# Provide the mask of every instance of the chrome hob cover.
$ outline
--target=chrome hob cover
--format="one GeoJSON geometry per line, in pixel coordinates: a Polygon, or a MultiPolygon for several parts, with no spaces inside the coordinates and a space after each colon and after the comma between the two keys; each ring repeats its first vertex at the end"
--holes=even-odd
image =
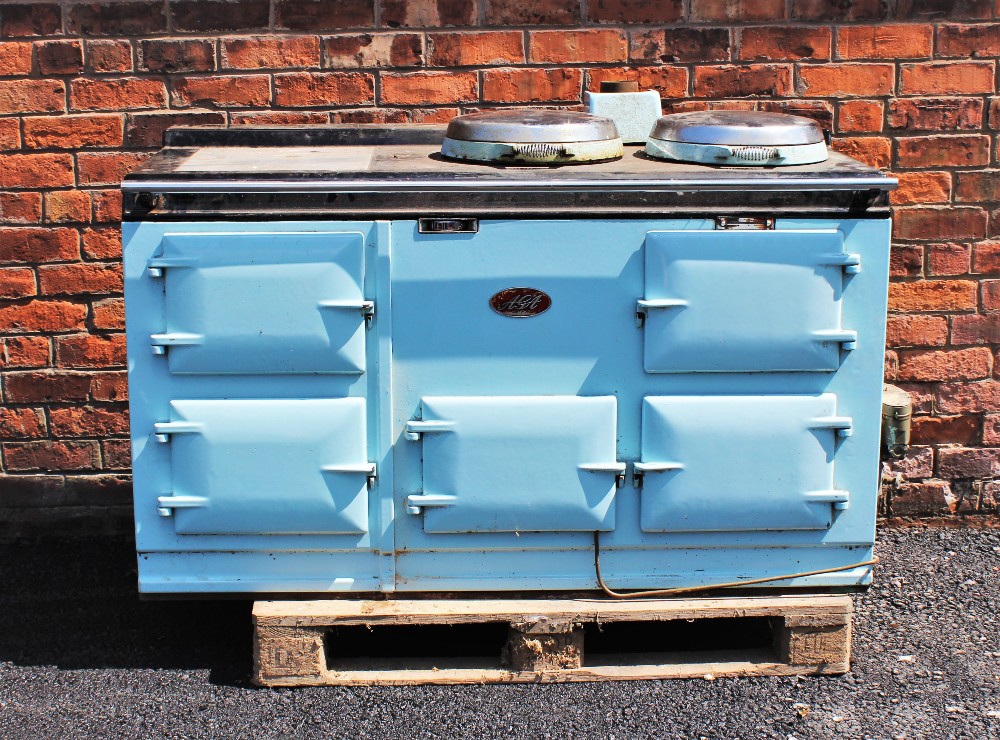
{"type": "Polygon", "coordinates": [[[608,118],[573,111],[533,110],[518,109],[481,112],[458,116],[450,121],[441,149],[442,155],[453,159],[506,164],[575,164],[614,160],[623,156],[623,144],[614,123],[608,118]]]}
{"type": "Polygon", "coordinates": [[[646,145],[646,153],[655,158],[695,163],[746,166],[802,165],[823,162],[829,157],[824,133],[816,121],[808,118],[781,113],[752,111],[701,111],[666,115],[658,120],[646,145]]]}

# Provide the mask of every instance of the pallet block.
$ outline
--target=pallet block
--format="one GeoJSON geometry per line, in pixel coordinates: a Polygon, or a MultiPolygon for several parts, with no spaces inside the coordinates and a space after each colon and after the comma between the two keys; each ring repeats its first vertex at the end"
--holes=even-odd
{"type": "Polygon", "coordinates": [[[254,606],[254,681],[261,686],[355,685],[552,682],[724,676],[838,674],[850,670],[852,600],[847,596],[811,595],[619,601],[600,599],[325,600],[256,602],[254,606]],[[331,628],[346,626],[403,626],[499,623],[508,624],[508,638],[500,656],[489,666],[475,660],[420,658],[352,660],[328,666],[327,649],[331,628]],[[774,648],[723,652],[706,643],[699,652],[667,653],[643,652],[641,644],[632,652],[586,659],[583,624],[656,621],[768,617],[774,648]]]}

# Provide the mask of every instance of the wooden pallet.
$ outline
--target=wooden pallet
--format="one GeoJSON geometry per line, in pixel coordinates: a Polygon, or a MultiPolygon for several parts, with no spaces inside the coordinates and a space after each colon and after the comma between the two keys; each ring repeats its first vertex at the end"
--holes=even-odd
{"type": "MultiPolygon", "coordinates": [[[[463,600],[398,600],[376,601],[342,600],[257,602],[254,606],[254,681],[261,686],[425,684],[547,682],[734,676],[838,674],[849,671],[852,603],[849,596],[781,596],[619,601],[579,599],[463,600]],[[585,656],[584,624],[665,622],[675,620],[736,619],[768,617],[773,647],[747,650],[712,650],[712,644],[699,652],[655,653],[642,651],[642,645],[630,646],[630,652],[613,655],[585,656]],[[333,628],[362,626],[375,631],[381,626],[413,627],[419,640],[419,625],[454,625],[500,623],[508,626],[507,640],[500,655],[488,658],[339,659],[328,664],[328,648],[336,648],[333,628]]],[[[721,630],[732,630],[731,622],[712,622],[721,630]]]]}

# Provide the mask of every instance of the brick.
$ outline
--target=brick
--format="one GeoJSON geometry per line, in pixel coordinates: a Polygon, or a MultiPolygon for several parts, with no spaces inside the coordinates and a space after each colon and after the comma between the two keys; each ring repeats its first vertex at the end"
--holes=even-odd
{"type": "Polygon", "coordinates": [[[919,350],[899,352],[900,362],[898,378],[905,381],[941,381],[985,379],[992,375],[993,354],[988,348],[972,348],[959,350],[919,350]]]}
{"type": "Polygon", "coordinates": [[[640,89],[647,90],[654,90],[660,93],[662,98],[671,98],[682,97],[686,95],[688,87],[687,69],[683,67],[663,66],[661,67],[649,67],[629,68],[624,67],[610,68],[593,68],[588,71],[587,90],[598,91],[603,81],[633,80],[638,82],[640,89]]]}
{"type": "Polygon", "coordinates": [[[142,41],[139,47],[140,68],[155,72],[166,72],[215,71],[216,65],[215,42],[208,39],[155,39],[142,41]]]}
{"type": "Polygon", "coordinates": [[[942,448],[937,451],[937,461],[938,475],[943,478],[954,479],[971,478],[980,479],[1000,475],[1000,449],[988,448],[942,448]]]}
{"type": "Polygon", "coordinates": [[[908,482],[901,485],[893,492],[891,507],[891,514],[895,516],[929,516],[951,513],[954,499],[949,482],[939,481],[908,482]]]}
{"type": "Polygon", "coordinates": [[[199,113],[165,113],[129,114],[125,130],[125,144],[129,147],[141,148],[162,146],[164,131],[171,126],[180,126],[226,124],[225,114],[220,112],[201,112],[199,113]]]}
{"type": "Polygon", "coordinates": [[[698,97],[740,97],[763,96],[781,96],[790,94],[792,90],[792,80],[791,67],[786,65],[733,65],[735,66],[694,67],[694,94],[698,97]]]}
{"type": "Polygon", "coordinates": [[[898,149],[897,162],[900,167],[919,168],[942,166],[956,166],[963,167],[988,165],[990,160],[990,137],[983,135],[969,135],[946,136],[900,137],[897,141],[898,149]]]}
{"type": "Polygon", "coordinates": [[[75,372],[24,371],[5,373],[2,379],[5,399],[10,403],[46,403],[50,402],[67,403],[86,401],[91,388],[92,378],[91,374],[75,372]]]}
{"type": "Polygon", "coordinates": [[[953,25],[946,24],[938,26],[937,47],[937,56],[955,58],[994,57],[1000,56],[1000,24],[953,25]]]}
{"type": "Polygon", "coordinates": [[[0,188],[51,188],[66,187],[73,184],[73,158],[68,154],[0,154],[0,188]]]}
{"type": "Polygon", "coordinates": [[[19,368],[35,368],[46,367],[49,363],[50,338],[38,336],[10,336],[0,339],[0,368],[4,369],[19,368]]]}
{"type": "Polygon", "coordinates": [[[942,346],[947,343],[948,335],[948,323],[946,318],[939,316],[904,316],[891,316],[887,317],[886,334],[886,345],[893,348],[921,346],[942,346]]]}
{"type": "Polygon", "coordinates": [[[65,83],[59,80],[14,79],[16,80],[0,80],[0,114],[13,114],[59,112],[66,110],[65,83]]]}
{"type": "Polygon", "coordinates": [[[75,263],[71,264],[43,266],[38,267],[40,290],[45,295],[72,295],[121,293],[123,289],[121,267],[120,263],[75,263]]]}
{"type": "Polygon", "coordinates": [[[896,209],[894,223],[894,236],[898,239],[936,239],[949,240],[975,239],[985,237],[987,217],[986,211],[978,208],[962,207],[944,208],[917,207],[896,209]]]}
{"type": "Polygon", "coordinates": [[[837,29],[837,58],[846,60],[861,59],[888,59],[893,60],[931,57],[932,53],[934,28],[928,25],[897,24],[899,25],[845,26],[837,29]]]}
{"type": "Polygon", "coordinates": [[[44,75],[58,75],[79,74],[83,69],[83,48],[80,41],[71,40],[69,41],[54,41],[37,43],[35,51],[39,72],[44,75]]]}
{"type": "Polygon", "coordinates": [[[933,244],[928,247],[928,274],[937,276],[942,275],[964,275],[970,271],[971,248],[967,245],[947,243],[949,244],[933,244]]]}
{"type": "Polygon", "coordinates": [[[923,275],[923,246],[893,244],[890,253],[890,275],[896,277],[906,276],[913,277],[923,275]]]}
{"type": "Polygon", "coordinates": [[[94,302],[91,309],[92,325],[99,330],[124,330],[124,303],[122,298],[111,298],[94,302]]]}
{"type": "Polygon", "coordinates": [[[889,129],[954,131],[960,129],[980,129],[983,121],[983,100],[972,98],[919,98],[890,100],[887,118],[889,129]]]}
{"type": "Polygon", "coordinates": [[[881,137],[839,137],[831,142],[831,148],[855,158],[873,167],[880,168],[888,168],[891,163],[891,140],[881,137]]]}
{"type": "Polygon", "coordinates": [[[610,30],[558,31],[533,31],[529,33],[529,61],[536,63],[605,63],[626,62],[628,53],[628,47],[626,37],[622,31],[610,30]]]}
{"type": "Polygon", "coordinates": [[[29,263],[79,259],[79,235],[74,229],[60,228],[7,227],[0,229],[0,263],[9,262],[29,263]]]}
{"type": "Polygon", "coordinates": [[[446,33],[428,33],[427,64],[434,66],[482,66],[508,64],[522,64],[525,60],[525,54],[523,33],[515,31],[482,31],[484,32],[446,33]]]}
{"type": "Polygon", "coordinates": [[[62,27],[61,8],[57,3],[18,3],[5,5],[0,13],[0,36],[9,37],[47,36],[59,33],[62,27]]]}
{"type": "Polygon", "coordinates": [[[97,223],[120,222],[122,215],[122,200],[120,190],[116,190],[91,191],[90,195],[93,206],[93,221],[97,223]]]}
{"type": "Polygon", "coordinates": [[[897,0],[895,10],[895,17],[901,20],[926,20],[957,19],[970,20],[991,18],[993,0],[897,0]]]}
{"type": "Polygon", "coordinates": [[[830,28],[818,28],[762,26],[746,28],[740,32],[739,58],[746,60],[799,60],[803,59],[828,60],[831,54],[832,34],[830,28]]]}
{"type": "Polygon", "coordinates": [[[222,67],[236,69],[271,69],[320,67],[320,47],[319,38],[312,36],[284,37],[267,36],[225,39],[222,43],[221,58],[222,67]]]}
{"type": "Polygon", "coordinates": [[[166,108],[167,97],[165,85],[160,80],[131,77],[110,79],[98,78],[91,79],[81,78],[72,81],[70,87],[70,105],[73,110],[103,110],[116,111],[130,109],[166,108]]]}
{"type": "Polygon", "coordinates": [[[933,389],[936,387],[932,384],[922,383],[900,383],[896,384],[909,394],[913,405],[913,410],[914,414],[929,414],[933,412],[934,396],[933,389]]]}
{"type": "Polygon", "coordinates": [[[330,122],[330,114],[323,112],[268,111],[242,112],[233,111],[229,114],[231,123],[235,125],[276,125],[325,124],[330,122]]]}
{"type": "MultiPolygon", "coordinates": [[[[381,21],[383,25],[391,28],[406,27],[422,27],[467,26],[476,24],[478,10],[476,0],[379,0],[381,7],[381,21]]],[[[542,0],[540,4],[544,5],[546,0],[542,0]]]]}
{"type": "Polygon", "coordinates": [[[173,29],[176,31],[204,33],[209,32],[226,32],[248,30],[267,29],[269,25],[270,0],[171,0],[170,7],[173,29]]]}
{"type": "MultiPolygon", "coordinates": [[[[374,0],[339,0],[333,3],[326,0],[274,0],[275,28],[282,30],[314,32],[336,31],[348,28],[369,27],[374,26],[374,0]]],[[[383,23],[389,22],[383,10],[383,23]]]]}
{"type": "Polygon", "coordinates": [[[624,23],[628,24],[643,23],[670,23],[680,20],[683,14],[683,0],[659,0],[652,2],[645,0],[589,0],[587,4],[587,17],[590,21],[600,23],[624,23]]]}
{"type": "Polygon", "coordinates": [[[106,368],[125,365],[126,356],[125,349],[125,336],[121,334],[110,335],[106,337],[86,334],[55,338],[55,357],[57,366],[67,368],[106,368]]]}
{"type": "Polygon", "coordinates": [[[740,22],[763,21],[772,22],[784,19],[786,14],[785,0],[691,0],[690,19],[694,21],[736,21],[740,22]]]}
{"type": "Polygon", "coordinates": [[[887,18],[889,13],[888,3],[882,0],[792,0],[791,15],[793,19],[815,22],[820,21],[851,21],[882,20],[887,18]]]}
{"type": "Polygon", "coordinates": [[[1000,311],[1000,280],[985,280],[980,282],[982,301],[982,307],[984,311],[1000,311]]]}
{"type": "Polygon", "coordinates": [[[1000,344],[1000,315],[994,314],[987,315],[975,315],[955,316],[952,321],[952,328],[951,341],[953,345],[967,345],[1000,344]]]}
{"type": "Polygon", "coordinates": [[[34,270],[30,268],[0,268],[0,299],[19,299],[36,295],[37,291],[34,270]]]}
{"type": "Polygon", "coordinates": [[[827,64],[803,66],[799,67],[796,86],[798,93],[805,96],[818,97],[880,96],[892,94],[894,87],[895,66],[891,64],[827,64]]]}
{"type": "Polygon", "coordinates": [[[120,230],[116,227],[108,228],[84,229],[81,234],[82,253],[89,259],[121,259],[121,243],[120,230]]]}
{"type": "Polygon", "coordinates": [[[904,205],[945,203],[949,201],[953,176],[947,172],[898,172],[894,174],[900,182],[897,190],[892,192],[890,197],[894,205],[904,205]]]}
{"type": "Polygon", "coordinates": [[[31,300],[27,303],[0,306],[0,330],[12,333],[61,332],[85,329],[86,307],[78,304],[61,301],[31,300]]]}
{"type": "Polygon", "coordinates": [[[95,441],[76,441],[62,442],[47,441],[43,442],[9,443],[3,444],[3,455],[7,471],[15,471],[97,470],[100,466],[99,444],[95,441]]]}
{"type": "Polygon", "coordinates": [[[911,440],[913,444],[925,445],[954,444],[969,445],[975,443],[980,435],[980,417],[976,415],[966,415],[962,416],[934,417],[913,417],[911,431],[911,440]]]}
{"type": "Polygon", "coordinates": [[[994,63],[990,62],[940,62],[905,64],[900,65],[900,79],[899,94],[904,95],[930,94],[935,95],[990,93],[995,91],[994,78],[995,74],[994,63]]]}
{"type": "Polygon", "coordinates": [[[460,109],[447,107],[443,108],[434,108],[412,109],[408,111],[414,123],[446,123],[461,113],[460,109]]]}
{"type": "Polygon", "coordinates": [[[979,202],[1000,200],[1000,171],[987,171],[965,172],[957,174],[958,182],[956,188],[956,200],[960,202],[979,202]]]}
{"type": "Polygon", "coordinates": [[[973,255],[973,272],[983,274],[1000,274],[1000,242],[984,242],[975,245],[973,255]]]}
{"type": "Polygon", "coordinates": [[[933,476],[933,449],[926,446],[912,445],[904,457],[890,460],[886,464],[889,474],[894,477],[898,475],[908,480],[927,478],[933,476]]]}
{"type": "Polygon", "coordinates": [[[988,123],[990,128],[995,130],[1000,128],[1000,97],[994,97],[989,99],[988,123]]]}
{"type": "Polygon", "coordinates": [[[560,68],[556,69],[506,69],[488,70],[483,73],[483,99],[492,102],[577,102],[581,99],[582,85],[582,74],[580,70],[560,68]]]}
{"type": "Polygon", "coordinates": [[[29,224],[41,222],[41,194],[34,192],[0,192],[0,224],[29,224]]]}
{"type": "Polygon", "coordinates": [[[0,439],[7,440],[17,439],[36,438],[45,436],[46,432],[45,418],[43,410],[39,408],[6,408],[0,407],[0,439]]]}
{"type": "Polygon", "coordinates": [[[907,312],[969,311],[976,310],[976,285],[975,281],[950,280],[933,280],[927,281],[900,283],[891,283],[889,287],[889,307],[890,311],[907,312]]]}
{"type": "Polygon", "coordinates": [[[423,34],[405,33],[398,34],[358,34],[331,36],[323,39],[324,66],[335,68],[420,67],[424,62],[423,34]]]}
{"type": "Polygon", "coordinates": [[[896,382],[899,369],[899,357],[896,351],[889,350],[884,353],[884,360],[883,365],[884,371],[884,378],[885,382],[896,382]]]}
{"type": "Polygon", "coordinates": [[[939,412],[947,414],[994,412],[1000,411],[1000,381],[988,380],[976,383],[952,383],[942,384],[937,387],[935,395],[935,404],[939,412]]]}
{"type": "Polygon", "coordinates": [[[87,153],[82,152],[77,155],[78,173],[78,180],[80,185],[115,185],[120,184],[125,175],[137,167],[151,155],[146,153],[132,152],[87,153]]]}
{"type": "Polygon", "coordinates": [[[131,446],[129,440],[103,440],[101,443],[102,459],[103,463],[102,467],[106,470],[128,470],[131,466],[131,446]]]}
{"type": "Polygon", "coordinates": [[[630,33],[630,59],[641,62],[668,63],[729,61],[731,56],[730,29],[722,28],[669,28],[643,31],[634,31],[630,33]]]}
{"type": "Polygon", "coordinates": [[[86,37],[109,36],[114,37],[137,36],[163,32],[167,30],[167,21],[164,3],[156,0],[151,2],[105,3],[90,2],[71,5],[68,10],[68,30],[75,35],[86,37]]]}
{"type": "Polygon", "coordinates": [[[324,73],[303,73],[274,75],[275,95],[275,104],[289,107],[310,106],[329,107],[339,105],[374,104],[374,78],[371,74],[334,72],[324,73]]]}
{"type": "MultiPolygon", "coordinates": [[[[1000,446],[1000,415],[986,415],[983,420],[982,444],[985,446],[995,447],[1000,446]]],[[[996,491],[994,495],[994,502],[1000,500],[995,494],[1000,492],[996,491]]],[[[964,444],[974,444],[972,441],[964,444]]]]}
{"type": "Polygon", "coordinates": [[[26,148],[80,149],[90,147],[117,147],[123,144],[123,115],[116,113],[111,114],[93,114],[58,116],[37,116],[24,118],[24,143],[26,148]]]}
{"type": "Polygon", "coordinates": [[[486,24],[492,26],[521,25],[558,25],[579,23],[581,19],[581,5],[579,0],[536,0],[532,2],[523,2],[523,0],[487,0],[486,15],[486,24]]]}
{"type": "Polygon", "coordinates": [[[264,107],[270,103],[270,78],[266,75],[247,75],[245,76],[224,76],[180,78],[172,81],[171,100],[173,106],[182,108],[195,106],[202,107],[264,107]]]}
{"type": "Polygon", "coordinates": [[[116,407],[83,406],[68,408],[54,408],[50,410],[50,423],[53,436],[58,437],[105,437],[127,434],[129,427],[127,409],[116,407]]]}
{"type": "Polygon", "coordinates": [[[20,121],[16,118],[4,118],[0,120],[0,151],[11,151],[21,149],[20,125],[20,121]]]}
{"type": "Polygon", "coordinates": [[[366,108],[335,112],[330,115],[333,123],[348,123],[352,124],[359,123],[407,123],[412,122],[410,111],[390,108],[366,108]]]}
{"type": "Polygon", "coordinates": [[[85,69],[89,72],[98,73],[133,72],[132,47],[130,41],[115,39],[113,40],[87,40],[85,46],[85,69]]]}
{"type": "Polygon", "coordinates": [[[0,75],[5,76],[28,75],[32,73],[32,44],[27,42],[7,42],[0,44],[0,75]]]}
{"type": "MultiPolygon", "coordinates": [[[[412,74],[383,73],[381,77],[381,103],[393,105],[443,104],[474,101],[478,99],[478,79],[475,72],[421,72],[412,74]]],[[[487,71],[483,75],[488,81],[495,72],[487,71]]],[[[520,70],[511,74],[520,74],[528,71],[520,70]]]]}
{"type": "Polygon", "coordinates": [[[97,373],[91,375],[90,392],[91,399],[97,401],[123,401],[128,399],[127,377],[124,371],[97,373]]]}
{"type": "Polygon", "coordinates": [[[46,193],[44,198],[45,206],[45,222],[50,223],[81,223],[90,221],[92,208],[90,197],[86,192],[74,190],[66,190],[64,191],[54,191],[46,193]]]}

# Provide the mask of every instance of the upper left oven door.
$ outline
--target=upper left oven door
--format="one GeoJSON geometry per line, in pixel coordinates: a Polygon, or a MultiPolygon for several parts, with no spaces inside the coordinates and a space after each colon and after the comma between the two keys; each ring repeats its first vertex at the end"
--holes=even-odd
{"type": "Polygon", "coordinates": [[[365,366],[365,323],[373,308],[364,298],[364,235],[359,232],[248,232],[233,233],[165,233],[157,252],[147,262],[148,279],[162,281],[164,298],[164,327],[149,338],[154,353],[166,355],[171,374],[362,374],[365,366]]]}

